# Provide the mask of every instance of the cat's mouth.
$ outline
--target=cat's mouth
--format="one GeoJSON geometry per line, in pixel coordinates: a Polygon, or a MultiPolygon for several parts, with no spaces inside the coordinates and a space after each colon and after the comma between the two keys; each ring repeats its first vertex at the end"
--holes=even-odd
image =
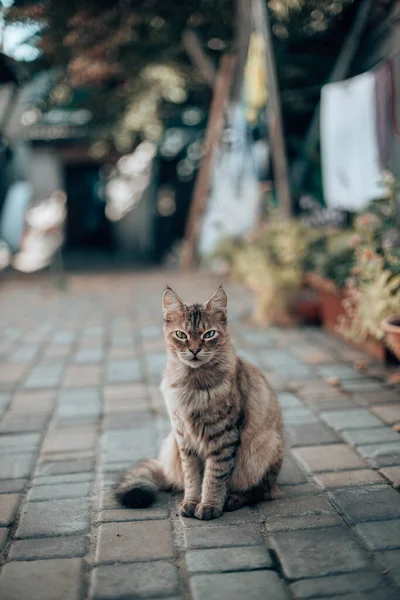
{"type": "Polygon", "coordinates": [[[194,356],[190,357],[182,357],[181,355],[180,359],[183,363],[191,367],[192,368],[197,368],[203,365],[208,362],[208,361],[205,356],[203,357],[194,356]]]}

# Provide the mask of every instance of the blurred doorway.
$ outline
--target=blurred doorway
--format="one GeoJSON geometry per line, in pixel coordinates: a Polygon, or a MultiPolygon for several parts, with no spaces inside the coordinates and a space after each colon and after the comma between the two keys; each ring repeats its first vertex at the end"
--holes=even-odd
{"type": "Polygon", "coordinates": [[[111,225],[105,215],[105,206],[100,193],[100,178],[98,165],[90,164],[86,165],[66,165],[65,170],[65,187],[67,195],[67,205],[68,209],[65,250],[72,251],[109,250],[112,246],[112,234],[111,225]]]}

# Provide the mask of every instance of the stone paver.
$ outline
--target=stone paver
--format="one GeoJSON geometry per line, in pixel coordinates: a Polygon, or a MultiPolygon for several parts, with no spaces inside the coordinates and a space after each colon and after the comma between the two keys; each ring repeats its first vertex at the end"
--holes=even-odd
{"type": "Polygon", "coordinates": [[[250,573],[243,572],[239,573],[196,575],[191,578],[191,588],[194,600],[220,600],[222,597],[231,600],[241,600],[245,598],[248,600],[263,600],[267,595],[270,600],[289,600],[290,596],[276,573],[269,571],[259,571],[250,573]]]}
{"type": "Polygon", "coordinates": [[[305,599],[326,596],[350,594],[366,592],[373,590],[381,590],[386,584],[383,578],[376,573],[366,572],[360,572],[358,573],[350,573],[342,575],[330,576],[326,577],[300,580],[291,585],[290,588],[296,598],[305,599]]]}
{"type": "Polygon", "coordinates": [[[400,548],[400,519],[395,520],[383,521],[358,524],[355,528],[356,533],[360,536],[367,547],[372,550],[387,550],[400,548]]]}
{"type": "Polygon", "coordinates": [[[271,537],[286,575],[291,579],[306,578],[360,570],[368,565],[367,557],[352,538],[348,531],[341,527],[340,528],[316,529],[274,533],[271,537]]]}
{"type": "Polygon", "coordinates": [[[186,552],[186,563],[188,571],[193,574],[241,571],[251,571],[261,569],[269,569],[273,568],[273,562],[266,548],[262,546],[251,546],[247,547],[234,547],[200,550],[190,550],[186,552]]]}
{"type": "Polygon", "coordinates": [[[101,525],[99,529],[99,543],[97,557],[97,562],[124,562],[143,561],[172,558],[174,554],[171,525],[167,520],[161,521],[127,522],[121,523],[106,523],[101,525]]]}
{"type": "Polygon", "coordinates": [[[158,562],[131,564],[120,564],[109,566],[101,566],[94,569],[93,576],[93,598],[97,600],[108,600],[120,598],[130,598],[134,597],[139,598],[151,597],[160,598],[167,596],[171,596],[178,588],[178,572],[176,567],[169,562],[163,561],[158,562]]]}
{"type": "Polygon", "coordinates": [[[4,566],[0,575],[0,597],[9,600],[20,600],[26,598],[33,600],[78,600],[83,576],[83,566],[80,559],[52,559],[44,561],[10,562],[4,566]]]}
{"type": "Polygon", "coordinates": [[[400,589],[400,495],[400,434],[391,427],[400,420],[399,386],[387,384],[387,369],[371,360],[365,370],[357,370],[353,363],[364,355],[319,328],[255,329],[243,319],[252,301],[247,292],[229,283],[230,320],[239,353],[260,366],[277,392],[285,423],[286,453],[279,479],[282,498],[223,515],[217,521],[203,522],[178,516],[179,497],[163,493],[149,509],[129,510],[119,506],[111,489],[122,470],[143,458],[155,456],[170,426],[159,384],[165,363],[160,299],[166,280],[186,299],[201,300],[217,286],[214,276],[170,273],[121,274],[69,276],[67,292],[59,292],[45,276],[29,281],[5,281],[0,288],[0,554],[0,597],[9,600],[122,600],[147,598],[177,600],[281,600],[331,597],[343,600],[396,600],[400,589]],[[339,378],[339,386],[331,386],[331,377],[339,378]]]}
{"type": "Polygon", "coordinates": [[[88,536],[81,535],[81,536],[70,535],[61,537],[17,540],[12,545],[9,557],[10,560],[33,560],[57,558],[67,558],[85,556],[88,551],[89,541],[88,536]]]}
{"type": "Polygon", "coordinates": [[[330,496],[335,504],[348,521],[354,523],[371,520],[378,520],[400,518],[400,503],[398,493],[388,485],[380,486],[381,485],[373,486],[353,488],[349,488],[344,490],[335,490],[330,492],[330,496]]]}
{"type": "Polygon", "coordinates": [[[293,454],[304,467],[307,471],[314,472],[336,471],[360,468],[366,465],[354,450],[345,445],[334,445],[318,446],[298,448],[293,451],[293,454]]]}

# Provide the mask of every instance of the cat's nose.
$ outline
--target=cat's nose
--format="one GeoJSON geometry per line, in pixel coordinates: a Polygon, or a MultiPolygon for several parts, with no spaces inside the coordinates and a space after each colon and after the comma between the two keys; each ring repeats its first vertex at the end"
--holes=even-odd
{"type": "Polygon", "coordinates": [[[200,353],[201,349],[202,348],[196,348],[194,349],[190,349],[190,351],[195,357],[200,353]]]}

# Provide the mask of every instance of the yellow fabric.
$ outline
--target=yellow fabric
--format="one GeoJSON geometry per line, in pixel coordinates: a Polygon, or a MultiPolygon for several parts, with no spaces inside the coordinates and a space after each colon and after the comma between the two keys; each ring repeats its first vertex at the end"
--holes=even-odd
{"type": "Polygon", "coordinates": [[[265,106],[268,96],[267,89],[264,40],[260,34],[254,32],[251,36],[249,46],[247,61],[245,69],[245,95],[247,106],[247,117],[250,122],[254,122],[257,118],[259,110],[265,106]]]}

